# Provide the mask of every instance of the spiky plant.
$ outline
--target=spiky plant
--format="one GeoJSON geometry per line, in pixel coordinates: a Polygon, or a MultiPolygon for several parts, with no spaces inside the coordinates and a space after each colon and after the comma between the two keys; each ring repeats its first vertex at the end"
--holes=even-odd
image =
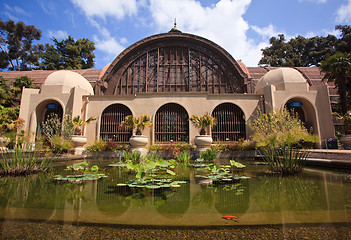
{"type": "Polygon", "coordinates": [[[200,129],[200,135],[206,135],[206,128],[216,125],[216,119],[206,112],[203,116],[192,115],[189,120],[194,124],[196,128],[200,129]]]}
{"type": "Polygon", "coordinates": [[[142,132],[145,128],[150,127],[150,129],[153,125],[151,122],[151,118],[148,116],[144,114],[141,114],[139,118],[134,117],[131,115],[126,116],[125,121],[122,121],[121,125],[119,126],[124,127],[130,129],[136,129],[135,135],[142,135],[142,132]]]}
{"type": "Polygon", "coordinates": [[[76,116],[76,117],[72,119],[73,124],[75,128],[75,134],[77,135],[81,135],[82,133],[82,127],[86,125],[95,120],[96,120],[96,118],[92,116],[93,117],[89,117],[85,122],[82,118],[79,117],[81,116],[76,116]]]}

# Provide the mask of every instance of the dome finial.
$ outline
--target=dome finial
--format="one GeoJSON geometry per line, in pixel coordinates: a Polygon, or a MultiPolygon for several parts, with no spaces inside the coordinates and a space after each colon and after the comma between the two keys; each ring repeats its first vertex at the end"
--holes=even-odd
{"type": "Polygon", "coordinates": [[[176,17],[174,20],[174,27],[168,32],[176,32],[181,33],[181,31],[177,28],[176,17]]]}

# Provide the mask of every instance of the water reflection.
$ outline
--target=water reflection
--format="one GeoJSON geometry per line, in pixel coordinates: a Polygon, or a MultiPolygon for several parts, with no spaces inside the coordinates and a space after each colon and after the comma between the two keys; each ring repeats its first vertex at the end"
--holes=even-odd
{"type": "MultiPolygon", "coordinates": [[[[53,174],[40,174],[24,177],[6,177],[0,178],[0,217],[4,219],[19,218],[35,219],[42,221],[56,221],[80,223],[80,222],[121,223],[133,217],[142,223],[151,224],[152,216],[158,216],[158,220],[173,222],[180,224],[194,224],[192,215],[202,215],[196,218],[201,225],[211,221],[211,224],[223,224],[223,220],[217,216],[230,215],[239,216],[243,219],[248,215],[246,224],[250,222],[250,214],[257,214],[263,217],[257,219],[257,224],[270,224],[272,214],[276,216],[277,222],[285,220],[301,222],[309,221],[313,222],[326,221],[334,222],[347,221],[348,212],[351,208],[351,178],[348,174],[306,170],[303,174],[297,177],[279,177],[270,175],[264,176],[246,170],[246,175],[250,174],[251,179],[241,179],[239,183],[229,184],[220,184],[207,186],[196,184],[194,175],[202,173],[198,170],[190,169],[183,169],[177,180],[186,180],[188,184],[181,184],[179,188],[171,188],[166,190],[122,187],[118,187],[117,183],[124,183],[134,177],[124,169],[109,168],[105,170],[107,178],[79,184],[59,183],[53,181],[53,174]],[[139,214],[144,216],[145,220],[138,218],[139,214]],[[308,218],[315,213],[315,219],[308,218]],[[216,220],[212,220],[212,216],[216,216],[216,220]],[[289,214],[282,217],[285,213],[289,214]]],[[[241,220],[240,224],[245,221],[241,220]]]]}

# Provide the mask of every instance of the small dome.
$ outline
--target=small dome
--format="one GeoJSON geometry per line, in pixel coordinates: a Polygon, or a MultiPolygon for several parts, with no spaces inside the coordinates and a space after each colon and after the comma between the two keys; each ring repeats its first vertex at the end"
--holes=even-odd
{"type": "Polygon", "coordinates": [[[93,95],[94,93],[93,89],[90,83],[83,77],[79,74],[71,71],[65,70],[61,70],[53,73],[48,76],[44,83],[44,85],[48,86],[50,85],[70,87],[72,88],[77,87],[84,90],[90,94],[93,95]]]}
{"type": "Polygon", "coordinates": [[[277,68],[266,73],[257,83],[255,88],[255,92],[258,93],[263,93],[263,88],[268,85],[277,87],[277,90],[283,90],[284,88],[284,84],[287,83],[303,83],[307,84],[306,80],[305,79],[300,72],[295,69],[291,68],[277,68]]]}

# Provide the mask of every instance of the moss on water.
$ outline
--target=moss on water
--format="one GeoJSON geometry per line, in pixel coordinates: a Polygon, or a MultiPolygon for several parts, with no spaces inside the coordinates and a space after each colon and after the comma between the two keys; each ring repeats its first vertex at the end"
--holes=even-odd
{"type": "Polygon", "coordinates": [[[21,221],[5,221],[1,223],[1,239],[164,239],[256,239],[334,239],[351,239],[351,229],[349,224],[336,224],[305,226],[249,226],[229,228],[200,228],[196,229],[178,228],[152,228],[132,227],[110,226],[93,226],[64,224],[31,222],[21,221]]]}

